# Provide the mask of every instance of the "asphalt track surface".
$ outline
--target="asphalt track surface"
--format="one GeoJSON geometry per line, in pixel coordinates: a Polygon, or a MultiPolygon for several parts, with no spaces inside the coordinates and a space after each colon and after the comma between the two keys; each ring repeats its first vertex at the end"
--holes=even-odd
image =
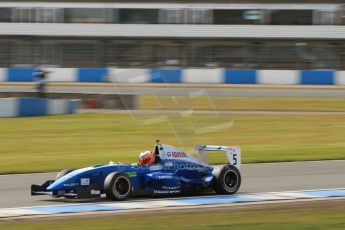
{"type": "MultiPolygon", "coordinates": [[[[250,164],[244,164],[241,169],[242,177],[242,185],[239,193],[243,194],[248,193],[271,192],[290,191],[316,189],[341,188],[345,187],[345,160],[338,160],[334,161],[320,161],[298,162],[274,163],[250,164]]],[[[0,208],[7,208],[31,206],[67,204],[72,204],[80,202],[90,202],[90,200],[83,201],[72,199],[67,199],[61,198],[55,199],[48,196],[30,196],[30,184],[34,183],[39,184],[49,179],[54,179],[57,173],[38,173],[36,174],[26,174],[0,175],[0,208]]],[[[93,202],[103,202],[108,200],[102,199],[98,199],[93,202]]],[[[134,199],[146,199],[144,198],[131,198],[134,199]]]]}
{"type": "MultiPolygon", "coordinates": [[[[59,86],[51,85],[47,87],[47,92],[62,93],[79,93],[102,94],[123,94],[146,95],[163,95],[186,96],[220,96],[243,97],[301,97],[324,98],[345,98],[345,89],[313,88],[274,88],[272,85],[270,88],[260,87],[247,87],[249,88],[241,87],[242,88],[234,87],[211,87],[202,85],[198,86],[194,85],[193,86],[175,87],[169,87],[169,85],[155,86],[146,86],[128,85],[106,84],[108,85],[94,86],[96,85],[80,86],[73,85],[65,86],[59,86]]],[[[0,92],[36,92],[33,84],[31,85],[4,85],[0,86],[0,92]]]]}

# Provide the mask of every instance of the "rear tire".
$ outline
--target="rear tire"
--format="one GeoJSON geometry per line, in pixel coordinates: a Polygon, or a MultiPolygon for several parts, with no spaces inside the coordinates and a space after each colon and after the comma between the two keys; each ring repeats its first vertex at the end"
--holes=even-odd
{"type": "Polygon", "coordinates": [[[65,169],[61,171],[57,174],[56,179],[57,180],[64,176],[73,171],[74,170],[67,169],[65,169]]]}
{"type": "Polygon", "coordinates": [[[236,193],[239,189],[241,184],[241,176],[239,171],[235,166],[229,165],[226,165],[222,166],[217,166],[213,171],[215,178],[213,185],[213,188],[216,193],[223,194],[232,194],[236,193]]]}
{"type": "Polygon", "coordinates": [[[131,181],[128,175],[124,173],[120,172],[116,172],[109,174],[106,178],[104,183],[104,187],[106,195],[106,197],[112,200],[117,200],[119,201],[128,199],[131,195],[132,191],[132,186],[131,181]]]}

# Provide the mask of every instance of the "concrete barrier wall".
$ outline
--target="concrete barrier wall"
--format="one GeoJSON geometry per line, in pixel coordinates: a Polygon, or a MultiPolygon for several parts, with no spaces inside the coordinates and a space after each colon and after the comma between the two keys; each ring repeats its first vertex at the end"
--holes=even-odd
{"type": "MultiPolygon", "coordinates": [[[[118,94],[92,93],[55,93],[49,92],[45,94],[45,98],[50,100],[48,104],[49,108],[48,114],[54,114],[61,113],[55,111],[65,111],[59,108],[66,108],[61,101],[68,100],[79,100],[80,104],[80,108],[91,108],[114,109],[137,109],[137,95],[129,94],[118,94]],[[55,99],[63,99],[61,100],[53,100],[55,99]]],[[[0,98],[6,99],[9,98],[37,98],[37,92],[0,92],[0,98]]]]}
{"type": "Polygon", "coordinates": [[[257,79],[256,75],[257,75],[256,70],[225,70],[223,83],[230,84],[257,84],[257,79]]]}
{"type": "Polygon", "coordinates": [[[345,85],[345,71],[338,71],[337,73],[336,71],[335,84],[338,85],[345,85]]]}
{"type": "MultiPolygon", "coordinates": [[[[298,84],[303,85],[345,85],[345,71],[325,70],[259,70],[237,69],[205,68],[189,68],[185,69],[175,68],[158,68],[154,69],[124,68],[48,68],[47,70],[51,72],[48,76],[47,82],[59,82],[63,81],[68,82],[116,82],[139,83],[195,83],[218,84],[271,84],[294,85],[298,84]]],[[[30,82],[34,81],[33,72],[34,68],[0,68],[0,81],[13,82],[30,82]]]]}
{"type": "Polygon", "coordinates": [[[0,117],[16,117],[18,113],[19,115],[18,108],[18,99],[14,98],[2,98],[4,99],[0,99],[0,117]]]}
{"type": "Polygon", "coordinates": [[[79,106],[79,100],[68,100],[56,99],[34,98],[0,98],[0,117],[18,117],[33,116],[37,116],[59,114],[70,114],[75,113],[79,106]]]}
{"type": "Polygon", "coordinates": [[[48,77],[47,81],[52,82],[77,82],[78,80],[78,73],[76,68],[47,68],[49,69],[45,69],[51,73],[47,75],[49,76],[48,77]]]}
{"type": "Polygon", "coordinates": [[[0,82],[7,81],[7,69],[3,68],[0,68],[0,82]]]}
{"type": "Polygon", "coordinates": [[[326,70],[303,70],[302,72],[301,70],[300,80],[300,84],[307,85],[333,85],[335,81],[334,76],[335,78],[334,71],[326,70]]]}
{"type": "Polygon", "coordinates": [[[142,69],[130,68],[132,69],[124,68],[110,68],[109,74],[106,80],[111,82],[128,83],[143,83],[151,81],[149,76],[150,74],[148,69],[142,69]]]}
{"type": "Polygon", "coordinates": [[[223,69],[204,69],[200,68],[198,69],[187,69],[183,70],[183,77],[182,75],[183,82],[188,83],[219,83],[223,81],[223,69]]]}
{"type": "Polygon", "coordinates": [[[180,69],[151,69],[150,72],[150,82],[155,83],[181,83],[182,81],[182,70],[180,69]]]}
{"type": "Polygon", "coordinates": [[[260,84],[281,84],[292,85],[299,84],[299,71],[283,70],[259,70],[257,74],[257,83],[260,84]]]}

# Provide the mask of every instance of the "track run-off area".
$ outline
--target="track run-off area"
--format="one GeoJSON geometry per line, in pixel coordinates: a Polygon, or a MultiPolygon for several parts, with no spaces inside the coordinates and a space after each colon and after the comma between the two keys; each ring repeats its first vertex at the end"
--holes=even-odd
{"type": "Polygon", "coordinates": [[[0,176],[0,218],[13,218],[24,216],[47,216],[59,214],[101,212],[105,213],[123,211],[148,210],[174,208],[181,209],[189,207],[198,207],[198,209],[204,209],[210,207],[210,205],[224,205],[231,206],[239,203],[252,204],[269,201],[282,202],[289,200],[300,200],[329,199],[332,197],[345,197],[345,160],[336,160],[332,161],[316,161],[273,163],[249,164],[244,164],[241,170],[243,179],[240,191],[235,195],[224,195],[206,194],[202,196],[184,197],[166,197],[162,198],[146,197],[135,197],[123,202],[113,202],[106,199],[86,200],[67,199],[63,198],[55,199],[48,196],[30,196],[30,183],[39,183],[48,179],[53,179],[57,173],[16,174],[0,176]]]}
{"type": "MultiPolygon", "coordinates": [[[[345,98],[345,87],[341,86],[287,86],[263,85],[231,85],[189,84],[150,84],[100,83],[49,83],[47,86],[47,92],[56,93],[69,93],[110,94],[122,94],[145,95],[163,95],[188,96],[193,92],[202,94],[208,96],[250,97],[297,97],[328,98],[345,98]]],[[[36,92],[36,85],[32,83],[14,83],[8,84],[3,82],[0,86],[0,92],[36,92]]]]}

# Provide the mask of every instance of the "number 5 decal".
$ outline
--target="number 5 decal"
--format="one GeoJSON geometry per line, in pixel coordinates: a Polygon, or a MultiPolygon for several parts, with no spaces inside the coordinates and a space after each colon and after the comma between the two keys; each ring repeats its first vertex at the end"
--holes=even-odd
{"type": "Polygon", "coordinates": [[[229,146],[229,147],[226,153],[227,155],[228,160],[230,164],[240,169],[241,165],[241,151],[240,147],[236,146],[229,146]]]}

